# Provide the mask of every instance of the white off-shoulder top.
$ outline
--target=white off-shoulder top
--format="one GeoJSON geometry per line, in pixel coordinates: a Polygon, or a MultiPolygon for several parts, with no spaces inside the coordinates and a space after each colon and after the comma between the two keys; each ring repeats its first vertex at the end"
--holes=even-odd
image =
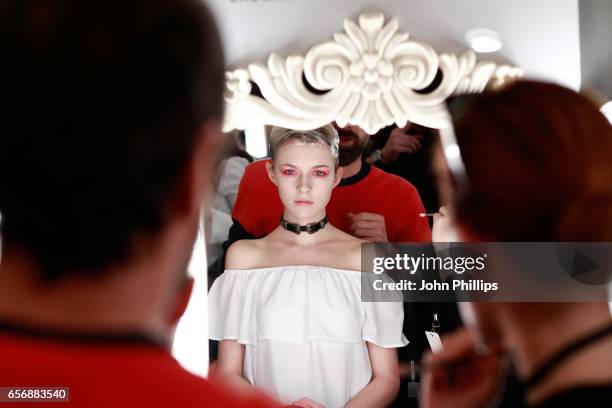
{"type": "Polygon", "coordinates": [[[405,346],[408,342],[402,332],[403,306],[401,302],[361,302],[361,272],[318,266],[282,266],[244,270],[226,270],[214,283],[209,293],[209,337],[216,340],[234,339],[245,346],[244,377],[253,385],[263,390],[286,405],[305,396],[329,408],[342,407],[370,382],[372,373],[366,342],[389,348],[405,346]]]}

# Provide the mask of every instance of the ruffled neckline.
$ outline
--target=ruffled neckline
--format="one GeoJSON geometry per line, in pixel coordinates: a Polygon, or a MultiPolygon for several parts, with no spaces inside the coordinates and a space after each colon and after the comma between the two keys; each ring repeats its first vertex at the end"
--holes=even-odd
{"type": "Polygon", "coordinates": [[[358,274],[363,272],[358,270],[342,269],[319,265],[284,265],[282,266],[263,267],[244,269],[225,269],[225,272],[244,272],[267,271],[281,269],[283,270],[288,269],[308,269],[327,270],[334,271],[351,274],[358,274]]]}
{"type": "Polygon", "coordinates": [[[403,317],[403,307],[401,302],[362,302],[361,291],[363,274],[358,271],[314,265],[283,265],[248,269],[228,269],[215,280],[208,294],[210,338],[217,340],[234,339],[240,343],[256,345],[263,340],[310,342],[310,341],[355,343],[372,342],[384,347],[399,347],[407,343],[401,332],[403,317]]]}

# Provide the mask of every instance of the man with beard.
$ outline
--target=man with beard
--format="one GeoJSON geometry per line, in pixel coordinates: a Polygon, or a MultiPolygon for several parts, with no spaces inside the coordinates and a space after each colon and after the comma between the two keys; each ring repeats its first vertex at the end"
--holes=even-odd
{"type": "MultiPolygon", "coordinates": [[[[405,180],[374,167],[362,160],[362,154],[367,146],[369,135],[362,129],[357,126],[351,125],[341,128],[334,124],[339,134],[339,162],[343,170],[343,179],[333,191],[327,210],[328,219],[331,224],[352,235],[373,242],[427,242],[431,240],[431,233],[427,219],[418,216],[425,211],[418,193],[414,186],[405,180]]],[[[266,160],[261,160],[248,165],[241,181],[232,215],[234,223],[231,228],[226,248],[239,239],[259,238],[268,234],[278,226],[283,207],[274,184],[269,180],[265,166],[266,160]]]]}

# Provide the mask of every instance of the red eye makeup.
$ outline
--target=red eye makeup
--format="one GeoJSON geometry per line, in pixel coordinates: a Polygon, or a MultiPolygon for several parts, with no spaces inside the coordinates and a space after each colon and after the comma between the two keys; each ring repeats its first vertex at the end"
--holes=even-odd
{"type": "Polygon", "coordinates": [[[316,177],[324,177],[328,175],[329,173],[329,171],[325,169],[317,169],[313,171],[313,175],[316,177]]]}
{"type": "Polygon", "coordinates": [[[280,170],[281,175],[286,176],[293,176],[297,174],[296,170],[294,168],[287,166],[282,166],[280,170]]]}

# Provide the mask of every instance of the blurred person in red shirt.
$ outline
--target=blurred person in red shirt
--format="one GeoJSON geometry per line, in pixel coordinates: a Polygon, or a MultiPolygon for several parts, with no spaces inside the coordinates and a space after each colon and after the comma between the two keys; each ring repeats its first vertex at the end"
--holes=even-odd
{"type": "Polygon", "coordinates": [[[2,262],[0,266],[0,387],[69,387],[70,407],[194,406],[262,407],[270,405],[259,394],[239,395],[186,372],[172,357],[168,349],[173,327],[188,301],[192,285],[185,273],[199,226],[201,203],[207,192],[220,136],[224,66],[220,41],[212,16],[199,0],[78,1],[74,0],[10,0],[0,5],[0,50],[3,60],[0,66],[0,210],[2,217],[2,262]]]}

